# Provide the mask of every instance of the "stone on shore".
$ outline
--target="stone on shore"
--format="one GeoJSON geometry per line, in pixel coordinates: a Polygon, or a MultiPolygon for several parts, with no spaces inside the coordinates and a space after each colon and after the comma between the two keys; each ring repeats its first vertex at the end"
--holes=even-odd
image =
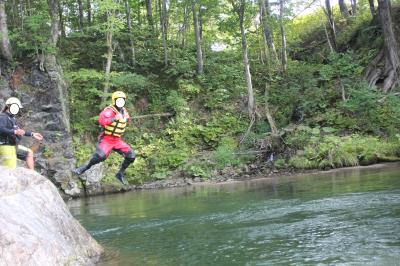
{"type": "Polygon", "coordinates": [[[35,172],[22,168],[11,170],[0,167],[0,265],[94,265],[99,259],[104,249],[96,242],[71,214],[54,185],[44,177],[35,172]]]}

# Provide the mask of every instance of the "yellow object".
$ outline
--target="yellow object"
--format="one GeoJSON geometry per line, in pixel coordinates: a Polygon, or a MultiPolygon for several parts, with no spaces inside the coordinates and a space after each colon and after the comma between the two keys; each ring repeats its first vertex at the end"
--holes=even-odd
{"type": "Polygon", "coordinates": [[[116,99],[121,98],[125,99],[127,98],[125,93],[121,91],[115,91],[112,95],[112,105],[115,105],[116,103],[116,99]]]}
{"type": "Polygon", "coordinates": [[[12,169],[16,168],[17,164],[16,146],[8,145],[0,145],[0,165],[12,169]]]}
{"type": "MultiPolygon", "coordinates": [[[[116,120],[112,123],[110,125],[106,125],[104,128],[104,134],[114,136],[121,137],[125,131],[125,129],[127,124],[127,120],[124,116],[122,119],[116,120]]],[[[113,109],[114,112],[118,114],[119,113],[115,107],[113,106],[111,106],[107,107],[113,109]]]]}

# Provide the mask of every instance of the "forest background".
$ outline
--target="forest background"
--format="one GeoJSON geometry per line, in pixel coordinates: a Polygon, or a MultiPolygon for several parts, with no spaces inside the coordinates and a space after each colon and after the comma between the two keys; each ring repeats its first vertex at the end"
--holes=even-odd
{"type": "MultiPolygon", "coordinates": [[[[0,8],[1,56],[13,65],[35,60],[40,69],[46,69],[46,62],[57,58],[68,85],[70,120],[77,160],[81,163],[89,158],[94,149],[100,129],[96,122],[100,110],[109,104],[109,97],[114,90],[122,90],[128,95],[127,108],[134,118],[125,135],[125,140],[135,148],[138,155],[134,167],[128,168],[127,177],[130,182],[140,184],[144,182],[180,176],[197,177],[205,179],[231,171],[246,172],[250,166],[256,169],[325,169],[395,160],[400,157],[399,40],[400,10],[397,6],[399,1],[379,0],[343,1],[279,0],[111,0],[1,0],[0,8]]],[[[119,167],[120,157],[114,154],[104,163],[108,173],[103,182],[115,182],[113,175],[119,167]]]]}

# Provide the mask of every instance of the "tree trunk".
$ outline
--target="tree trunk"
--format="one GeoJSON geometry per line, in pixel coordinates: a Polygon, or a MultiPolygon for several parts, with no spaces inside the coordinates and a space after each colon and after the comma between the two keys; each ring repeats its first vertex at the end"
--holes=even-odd
{"type": "Polygon", "coordinates": [[[279,21],[281,34],[282,40],[282,59],[281,57],[282,67],[283,71],[286,71],[287,67],[287,54],[286,49],[287,51],[286,36],[283,21],[284,4],[284,0],[280,0],[280,12],[279,21]]]}
{"type": "Polygon", "coordinates": [[[189,18],[190,8],[189,8],[185,6],[184,11],[184,20],[181,27],[180,31],[181,37],[181,47],[183,48],[185,47],[186,33],[187,31],[189,18]]]}
{"type": "Polygon", "coordinates": [[[237,13],[239,17],[241,36],[242,51],[243,61],[245,73],[246,82],[248,95],[248,112],[250,119],[254,119],[255,113],[255,104],[253,88],[252,84],[252,80],[249,61],[248,56],[246,35],[244,25],[245,0],[240,0],[240,2],[239,6],[237,6],[231,1],[233,6],[237,13]]]}
{"type": "Polygon", "coordinates": [[[152,0],[146,0],[147,16],[147,18],[148,24],[153,34],[154,34],[154,26],[153,11],[152,0]]]}
{"type": "Polygon", "coordinates": [[[272,61],[273,62],[277,62],[278,58],[277,54],[273,40],[273,35],[268,22],[268,19],[270,15],[269,8],[269,0],[261,0],[261,14],[262,12],[261,18],[263,26],[264,34],[267,41],[268,48],[269,52],[269,57],[272,61]]]}
{"type": "MultiPolygon", "coordinates": [[[[13,9],[12,16],[12,20],[13,26],[17,27],[18,23],[18,11],[17,7],[18,7],[16,0],[13,0],[12,3],[12,11],[13,9]]],[[[22,13],[21,15],[23,15],[22,13]]]]}
{"type": "Polygon", "coordinates": [[[199,26],[200,36],[200,40],[204,39],[203,38],[203,12],[202,6],[200,4],[199,9],[199,16],[198,14],[199,20],[198,18],[199,22],[199,26]]]}
{"type": "Polygon", "coordinates": [[[192,5],[192,9],[194,26],[195,40],[196,44],[197,64],[197,74],[199,75],[203,74],[204,68],[203,55],[202,51],[200,34],[198,17],[198,13],[195,2],[193,0],[192,5]]]}
{"type": "Polygon", "coordinates": [[[352,15],[355,16],[357,15],[357,0],[350,0],[352,9],[352,15]]]}
{"type": "Polygon", "coordinates": [[[267,44],[265,35],[262,29],[261,28],[260,35],[258,38],[259,47],[260,55],[260,60],[263,65],[267,63],[268,63],[267,48],[267,44]]]}
{"type": "Polygon", "coordinates": [[[129,35],[129,39],[131,50],[131,59],[132,65],[133,67],[136,63],[135,48],[132,33],[132,26],[130,9],[129,2],[128,0],[125,0],[125,4],[127,23],[129,35]]]}
{"type": "Polygon", "coordinates": [[[87,9],[87,22],[88,26],[91,26],[92,20],[92,15],[91,0],[87,0],[87,5],[86,3],[87,9]]]}
{"type": "Polygon", "coordinates": [[[59,7],[58,5],[59,19],[60,23],[61,37],[64,38],[66,37],[65,27],[64,23],[64,19],[62,7],[62,0],[60,0],[58,3],[59,7]]]}
{"type": "Polygon", "coordinates": [[[389,0],[378,0],[378,8],[379,16],[383,33],[384,40],[385,46],[384,45],[386,60],[386,65],[387,65],[385,73],[386,77],[384,81],[383,91],[386,93],[389,91],[398,83],[399,79],[400,66],[399,51],[400,53],[399,47],[394,30],[392,19],[391,5],[389,0]]]}
{"type": "Polygon", "coordinates": [[[325,12],[328,20],[329,30],[329,34],[330,42],[332,47],[335,52],[337,51],[336,32],[336,28],[331,7],[330,0],[325,0],[325,12]]]}
{"type": "Polygon", "coordinates": [[[374,0],[368,0],[369,2],[370,11],[372,16],[375,16],[376,12],[374,2],[374,0]]]}
{"type": "Polygon", "coordinates": [[[166,0],[162,0],[162,5],[160,10],[161,24],[162,38],[163,42],[164,56],[164,65],[167,66],[168,64],[168,56],[167,37],[167,9],[166,0]]]}
{"type": "Polygon", "coordinates": [[[48,0],[48,4],[50,9],[51,20],[51,24],[50,37],[49,42],[53,49],[56,49],[57,45],[58,38],[59,32],[59,28],[60,20],[58,6],[59,8],[59,1],[57,0],[48,0]]]}
{"type": "Polygon", "coordinates": [[[269,104],[268,86],[266,82],[265,87],[264,97],[265,105],[265,114],[268,122],[270,126],[272,135],[277,135],[278,133],[277,126],[276,128],[275,120],[274,120],[272,115],[270,111],[269,104]]]}
{"type": "Polygon", "coordinates": [[[378,0],[378,10],[379,18],[384,39],[384,47],[381,53],[379,53],[375,59],[371,61],[366,71],[365,78],[372,85],[377,85],[382,87],[383,92],[388,93],[399,83],[400,67],[400,49],[393,26],[391,10],[391,5],[389,0],[378,0]]]}
{"type": "Polygon", "coordinates": [[[350,14],[346,5],[344,1],[345,0],[338,0],[339,5],[342,16],[343,15],[347,20],[350,16],[350,14]]]}
{"type": "Polygon", "coordinates": [[[79,30],[82,34],[83,32],[83,9],[82,0],[77,0],[78,4],[79,19],[78,23],[79,21],[79,30]]]}
{"type": "Polygon", "coordinates": [[[141,11],[142,7],[141,9],[141,2],[139,2],[137,7],[136,14],[139,28],[141,28],[142,24],[142,20],[141,11]]]}
{"type": "Polygon", "coordinates": [[[10,43],[8,35],[8,30],[7,19],[5,9],[5,5],[4,0],[0,0],[0,31],[1,39],[0,37],[1,43],[1,49],[2,57],[7,60],[11,60],[12,59],[12,55],[10,43]]]}
{"type": "Polygon", "coordinates": [[[331,42],[331,37],[330,39],[329,33],[327,29],[326,25],[322,20],[322,26],[323,24],[325,34],[329,48],[331,53],[334,53],[335,51],[331,42]]]}
{"type": "MultiPolygon", "coordinates": [[[[102,98],[102,105],[104,106],[106,103],[107,95],[109,91],[110,83],[110,75],[112,62],[114,50],[113,47],[113,30],[111,29],[106,32],[107,56],[106,54],[106,56],[107,62],[106,60],[105,77],[105,81],[103,93],[102,98]]],[[[109,10],[107,13],[107,20],[109,20],[112,15],[109,10]]],[[[110,11],[113,12],[115,11],[110,11]]]]}

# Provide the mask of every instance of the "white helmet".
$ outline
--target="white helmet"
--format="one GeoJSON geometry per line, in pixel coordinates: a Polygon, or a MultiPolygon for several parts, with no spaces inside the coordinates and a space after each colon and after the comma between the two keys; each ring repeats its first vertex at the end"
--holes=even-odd
{"type": "Polygon", "coordinates": [[[6,104],[7,106],[11,106],[13,104],[17,104],[19,108],[23,108],[23,107],[19,99],[15,97],[10,97],[12,98],[7,99],[6,104]]]}
{"type": "Polygon", "coordinates": [[[8,99],[7,98],[6,105],[9,109],[9,112],[13,115],[17,115],[19,112],[21,108],[23,108],[21,103],[20,100],[14,97],[12,97],[8,99]]]}

